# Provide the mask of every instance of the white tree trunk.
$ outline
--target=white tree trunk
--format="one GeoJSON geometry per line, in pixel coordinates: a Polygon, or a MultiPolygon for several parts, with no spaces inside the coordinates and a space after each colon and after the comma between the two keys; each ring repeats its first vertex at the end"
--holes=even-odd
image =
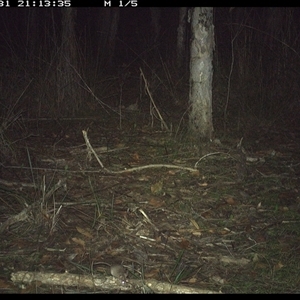
{"type": "Polygon", "coordinates": [[[192,35],[191,46],[190,69],[190,93],[189,98],[191,105],[190,120],[190,129],[195,139],[200,141],[203,140],[211,140],[213,132],[212,111],[212,85],[213,69],[212,62],[213,58],[214,42],[213,8],[196,7],[191,9],[191,23],[192,35]]]}

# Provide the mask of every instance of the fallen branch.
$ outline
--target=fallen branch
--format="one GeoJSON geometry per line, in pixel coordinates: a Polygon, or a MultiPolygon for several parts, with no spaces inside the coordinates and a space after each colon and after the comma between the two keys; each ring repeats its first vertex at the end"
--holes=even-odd
{"type": "Polygon", "coordinates": [[[142,166],[132,168],[118,171],[113,171],[106,168],[104,166],[100,159],[91,145],[87,136],[87,133],[84,129],[82,132],[87,146],[88,156],[89,160],[91,160],[91,154],[93,154],[101,167],[105,172],[112,174],[119,174],[126,173],[143,170],[143,169],[156,168],[168,168],[186,170],[192,172],[198,172],[198,170],[193,168],[179,166],[168,164],[153,164],[142,166]]]}
{"type": "Polygon", "coordinates": [[[135,292],[140,289],[147,293],[151,292],[158,293],[181,293],[214,294],[219,292],[204,289],[188,287],[179,285],[173,285],[169,283],[156,281],[157,280],[145,280],[144,283],[140,280],[135,279],[131,280],[127,283],[123,283],[118,279],[111,276],[105,276],[82,275],[66,273],[52,273],[32,272],[20,271],[11,274],[11,280],[16,284],[30,284],[35,281],[39,281],[43,284],[49,285],[68,286],[73,286],[79,288],[89,288],[101,290],[112,290],[131,291],[135,292]]]}

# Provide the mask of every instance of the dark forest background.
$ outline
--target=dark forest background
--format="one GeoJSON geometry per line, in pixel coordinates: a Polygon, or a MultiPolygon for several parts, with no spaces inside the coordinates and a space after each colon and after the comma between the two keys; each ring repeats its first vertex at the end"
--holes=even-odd
{"type": "MultiPolygon", "coordinates": [[[[10,8],[1,10],[0,43],[1,116],[12,121],[20,116],[34,118],[48,117],[52,118],[72,116],[83,117],[97,115],[101,118],[103,106],[118,107],[121,98],[125,107],[137,102],[140,110],[147,110],[149,99],[141,92],[140,67],[145,74],[151,88],[152,95],[162,111],[170,119],[175,111],[181,116],[188,107],[189,67],[189,26],[187,26],[183,67],[177,64],[177,30],[179,22],[179,8],[160,8],[159,35],[155,37],[149,8],[127,8],[119,9],[115,39],[109,42],[113,14],[118,8],[72,8],[72,15],[74,32],[68,33],[64,32],[66,25],[64,17],[64,9],[42,9],[36,8],[24,9],[10,8]]],[[[264,121],[277,122],[282,126],[287,125],[297,126],[300,109],[299,95],[299,8],[227,8],[214,8],[215,40],[213,104],[214,121],[216,129],[228,126],[242,131],[264,121]]]]}

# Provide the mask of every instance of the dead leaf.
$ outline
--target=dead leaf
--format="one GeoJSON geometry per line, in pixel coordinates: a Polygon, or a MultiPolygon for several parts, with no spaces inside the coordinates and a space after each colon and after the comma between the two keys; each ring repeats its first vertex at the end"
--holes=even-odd
{"type": "Polygon", "coordinates": [[[175,175],[180,171],[176,170],[169,170],[168,173],[170,175],[175,175]]]}
{"type": "Polygon", "coordinates": [[[85,247],[85,242],[81,239],[77,238],[73,237],[75,238],[72,238],[72,241],[77,244],[83,246],[81,247],[85,247]]]}
{"type": "Polygon", "coordinates": [[[138,177],[138,181],[144,182],[144,181],[148,182],[149,181],[149,177],[144,175],[140,175],[142,176],[138,177]]]}
{"type": "Polygon", "coordinates": [[[209,211],[206,211],[202,213],[201,214],[202,217],[208,219],[206,218],[210,218],[212,215],[212,211],[211,210],[207,210],[209,211]]]}
{"type": "Polygon", "coordinates": [[[163,186],[163,181],[161,180],[157,182],[151,186],[151,191],[153,194],[157,194],[161,193],[163,186]]]}
{"type": "Polygon", "coordinates": [[[185,162],[185,161],[178,159],[174,159],[173,162],[174,164],[178,164],[178,165],[186,163],[185,162]]]}
{"type": "Polygon", "coordinates": [[[280,262],[278,262],[274,267],[274,271],[280,270],[280,269],[284,267],[284,265],[280,262]]]}
{"type": "Polygon", "coordinates": [[[146,273],[145,276],[145,277],[149,279],[149,278],[153,278],[158,276],[160,272],[159,269],[152,269],[151,271],[146,273]]]}
{"type": "Polygon", "coordinates": [[[192,171],[191,174],[193,177],[197,177],[201,175],[200,174],[199,170],[194,170],[196,171],[192,171]]]}
{"type": "Polygon", "coordinates": [[[203,233],[199,230],[195,230],[191,232],[192,235],[197,236],[201,236],[202,234],[203,233]]]}
{"type": "Polygon", "coordinates": [[[198,281],[196,277],[193,277],[189,279],[188,282],[188,283],[192,284],[197,282],[198,281]]]}
{"type": "Polygon", "coordinates": [[[226,256],[224,256],[220,258],[220,260],[222,263],[229,264],[242,265],[240,266],[244,265],[248,265],[246,264],[250,263],[250,260],[245,258],[237,258],[226,256]]]}
{"type": "Polygon", "coordinates": [[[104,147],[97,147],[99,148],[95,149],[101,153],[102,152],[107,152],[108,151],[108,147],[106,146],[102,146],[104,147]]]}
{"type": "Polygon", "coordinates": [[[89,232],[89,230],[81,228],[81,227],[76,226],[77,231],[83,235],[91,239],[92,237],[93,239],[93,235],[89,232]]]}
{"type": "Polygon", "coordinates": [[[200,229],[198,230],[193,229],[192,227],[192,229],[188,229],[182,228],[184,229],[179,229],[178,231],[181,235],[186,234],[184,235],[189,234],[191,234],[195,236],[201,236],[202,234],[202,233],[200,229]]]}
{"type": "Polygon", "coordinates": [[[198,230],[200,229],[199,225],[197,223],[194,219],[190,219],[191,224],[198,230]]]}
{"type": "Polygon", "coordinates": [[[183,249],[188,249],[190,245],[190,242],[188,240],[184,239],[182,239],[179,243],[180,248],[183,249]]]}
{"type": "Polygon", "coordinates": [[[219,234],[224,235],[225,235],[231,232],[227,231],[229,230],[223,229],[221,230],[220,230],[219,234]]]}
{"type": "Polygon", "coordinates": [[[229,197],[225,200],[227,204],[231,205],[235,205],[236,203],[236,201],[231,197],[229,197]]]}
{"type": "Polygon", "coordinates": [[[124,201],[122,198],[116,198],[114,202],[115,205],[122,205],[124,201]]]}
{"type": "Polygon", "coordinates": [[[148,202],[149,205],[155,208],[157,208],[163,206],[165,204],[164,201],[158,198],[153,198],[155,197],[151,198],[148,202]]]}
{"type": "Polygon", "coordinates": [[[132,155],[132,157],[135,162],[139,162],[140,160],[139,154],[136,152],[132,155]]]}
{"type": "Polygon", "coordinates": [[[209,186],[208,185],[208,183],[206,182],[202,183],[198,183],[198,186],[203,187],[209,186]]]}
{"type": "Polygon", "coordinates": [[[117,148],[124,148],[125,146],[125,144],[123,143],[119,143],[114,146],[117,148]]]}
{"type": "Polygon", "coordinates": [[[255,269],[268,269],[269,267],[269,265],[265,263],[259,262],[255,264],[255,269]]]}
{"type": "Polygon", "coordinates": [[[42,265],[46,265],[46,264],[50,265],[50,263],[53,259],[53,256],[51,255],[43,255],[41,259],[40,260],[40,264],[42,265]]]}

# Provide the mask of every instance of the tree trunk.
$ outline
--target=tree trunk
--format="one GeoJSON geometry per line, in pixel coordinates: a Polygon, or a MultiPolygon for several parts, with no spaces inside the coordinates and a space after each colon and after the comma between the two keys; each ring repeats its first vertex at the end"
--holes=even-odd
{"type": "Polygon", "coordinates": [[[212,113],[212,85],[213,69],[212,62],[213,58],[214,42],[213,8],[196,7],[191,9],[191,23],[192,35],[191,46],[190,69],[190,93],[189,98],[191,105],[191,109],[189,123],[191,132],[194,138],[199,141],[211,140],[213,132],[212,113]]]}
{"type": "Polygon", "coordinates": [[[152,27],[154,32],[153,41],[155,43],[156,43],[159,37],[160,31],[160,22],[161,12],[161,8],[152,7],[151,9],[150,7],[151,19],[152,27]]]}
{"type": "Polygon", "coordinates": [[[187,7],[182,7],[180,8],[179,9],[179,25],[177,31],[177,67],[179,72],[182,71],[182,67],[187,60],[185,60],[186,46],[187,26],[187,7]]]}
{"type": "MultiPolygon", "coordinates": [[[[110,32],[110,25],[112,17],[112,9],[100,8],[99,7],[98,14],[99,12],[99,17],[96,22],[95,29],[97,33],[96,37],[98,41],[95,41],[96,47],[96,55],[97,69],[98,73],[103,72],[104,67],[108,66],[109,62],[110,64],[108,57],[107,58],[108,52],[108,39],[110,32]]],[[[95,77],[98,74],[96,73],[95,77]]]]}
{"type": "Polygon", "coordinates": [[[77,77],[76,70],[78,73],[78,62],[77,47],[75,35],[75,24],[76,10],[73,8],[67,8],[62,11],[62,36],[61,49],[58,69],[57,67],[58,88],[57,92],[58,96],[56,100],[57,102],[57,112],[69,112],[73,115],[77,112],[81,104],[81,100],[80,93],[78,90],[78,85],[76,85],[77,77]]]}
{"type": "Polygon", "coordinates": [[[28,63],[33,64],[36,53],[36,44],[38,40],[38,33],[39,35],[38,29],[39,27],[37,26],[38,22],[38,17],[37,19],[38,13],[38,8],[34,7],[35,8],[29,8],[28,13],[28,17],[26,43],[26,58],[28,62],[28,63]]]}
{"type": "Polygon", "coordinates": [[[108,58],[109,64],[111,67],[113,59],[115,51],[115,48],[116,38],[119,22],[120,15],[120,11],[119,8],[111,8],[112,12],[111,21],[110,25],[111,24],[108,40],[108,53],[109,57],[108,58]]]}

